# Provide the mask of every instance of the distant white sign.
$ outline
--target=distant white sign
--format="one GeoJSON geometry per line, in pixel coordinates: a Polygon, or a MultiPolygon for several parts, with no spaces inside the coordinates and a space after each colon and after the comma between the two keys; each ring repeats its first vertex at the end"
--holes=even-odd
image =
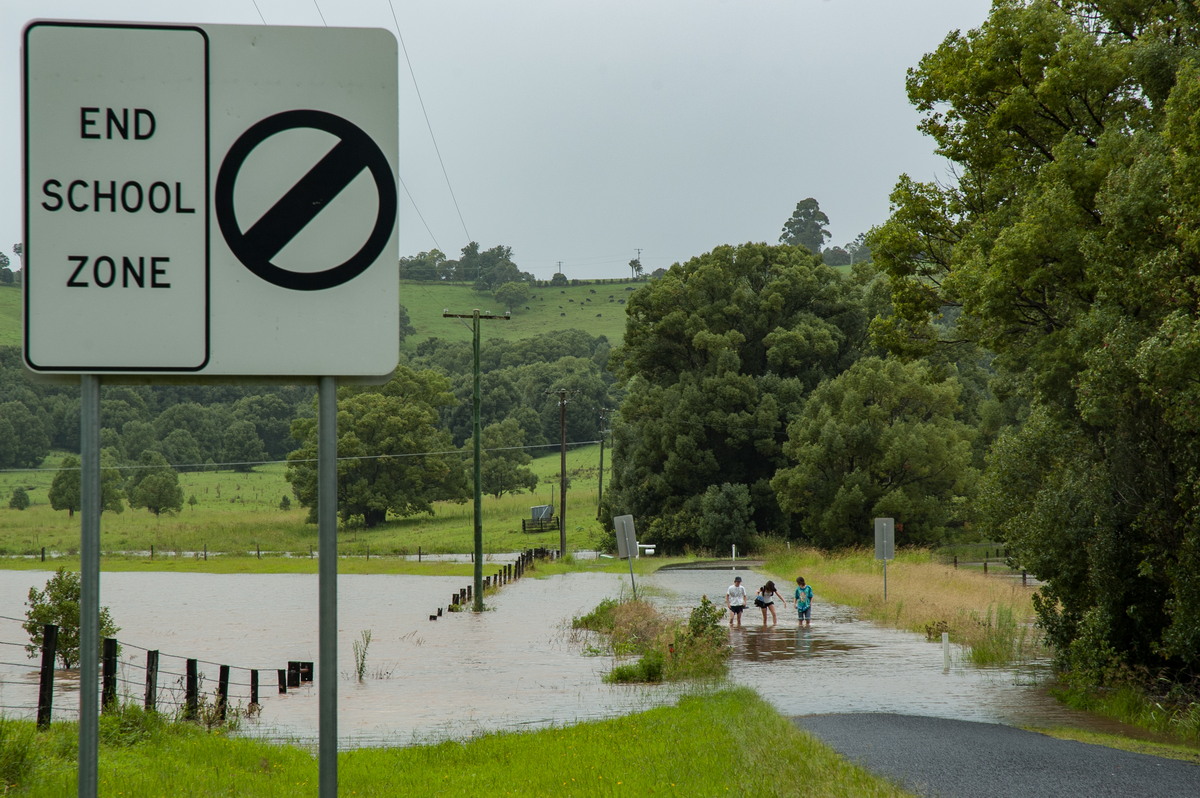
{"type": "Polygon", "coordinates": [[[27,25],[24,42],[25,232],[25,359],[30,368],[42,372],[291,376],[380,376],[393,370],[399,353],[396,217],[397,98],[395,38],[384,30],[195,25],[191,26],[44,21],[27,25]]]}
{"type": "Polygon", "coordinates": [[[618,550],[618,557],[621,559],[638,557],[638,549],[634,519],[633,515],[622,515],[613,517],[614,528],[618,550]]]}
{"type": "Polygon", "coordinates": [[[893,518],[874,518],[875,544],[875,559],[887,561],[894,559],[894,542],[895,524],[893,518]]]}

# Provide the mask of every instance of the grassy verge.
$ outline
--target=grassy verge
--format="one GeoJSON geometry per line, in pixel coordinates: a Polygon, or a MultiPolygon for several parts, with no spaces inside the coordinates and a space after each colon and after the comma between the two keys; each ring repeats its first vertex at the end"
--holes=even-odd
{"type": "Polygon", "coordinates": [[[1046,653],[1033,626],[1032,590],[1016,581],[986,576],[979,572],[958,569],[936,562],[928,550],[902,551],[887,567],[887,601],[884,597],[882,564],[874,560],[873,553],[864,549],[825,553],[814,550],[772,547],[767,554],[765,569],[784,585],[793,584],[796,576],[804,576],[815,592],[814,609],[818,617],[821,599],[857,607],[866,619],[924,634],[931,640],[941,640],[941,632],[948,632],[952,641],[967,647],[971,663],[980,666],[998,666],[1042,657],[1046,653]]]}
{"type": "MultiPolygon", "coordinates": [[[[339,794],[366,796],[423,795],[746,795],[811,796],[815,784],[825,796],[907,796],[905,792],[849,763],[792,724],[750,690],[741,688],[681,698],[679,704],[615,719],[537,731],[491,734],[469,741],[403,748],[353,750],[339,755],[339,794]]],[[[300,749],[205,733],[191,725],[167,724],[139,733],[102,733],[98,785],[100,794],[137,797],[237,795],[249,798],[316,794],[319,767],[311,754],[300,749]]],[[[47,732],[36,732],[30,722],[0,721],[0,761],[20,760],[24,763],[0,772],[0,784],[30,798],[76,794],[75,726],[60,723],[47,732]]]]}
{"type": "Polygon", "coordinates": [[[1064,685],[1054,690],[1055,696],[1070,707],[1102,715],[1192,747],[1200,746],[1200,705],[1193,695],[1186,694],[1162,696],[1149,695],[1143,685],[1132,683],[1118,687],[1097,689],[1084,686],[1064,685]]]}
{"type": "Polygon", "coordinates": [[[1052,728],[1031,728],[1027,730],[1057,738],[1104,746],[1130,752],[1189,762],[1200,765],[1200,749],[1189,745],[1138,739],[1117,735],[1062,727],[1052,728]]]}

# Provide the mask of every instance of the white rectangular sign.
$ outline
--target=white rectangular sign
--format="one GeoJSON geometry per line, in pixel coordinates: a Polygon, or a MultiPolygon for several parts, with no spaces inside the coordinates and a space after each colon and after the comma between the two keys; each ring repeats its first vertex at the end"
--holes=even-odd
{"type": "Polygon", "coordinates": [[[638,552],[634,519],[633,515],[623,515],[613,517],[619,559],[634,558],[638,557],[638,552]]]}
{"type": "Polygon", "coordinates": [[[25,239],[25,357],[28,367],[41,372],[285,376],[380,376],[392,371],[398,358],[399,296],[396,264],[397,56],[395,37],[384,30],[57,22],[28,24],[24,41],[25,239]]]}
{"type": "Polygon", "coordinates": [[[894,534],[895,526],[893,518],[874,518],[875,544],[875,559],[885,561],[894,559],[894,534]]]}

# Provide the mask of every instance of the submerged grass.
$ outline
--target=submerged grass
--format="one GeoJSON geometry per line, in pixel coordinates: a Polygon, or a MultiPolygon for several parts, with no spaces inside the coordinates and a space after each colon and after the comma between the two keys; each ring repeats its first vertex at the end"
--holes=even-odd
{"type": "Polygon", "coordinates": [[[1033,590],[1013,580],[989,576],[936,562],[929,550],[903,550],[888,564],[886,601],[883,594],[883,567],[866,548],[837,552],[771,547],[766,558],[765,571],[783,576],[783,584],[794,583],[795,576],[803,576],[814,589],[814,614],[819,616],[821,599],[857,607],[864,618],[923,634],[935,641],[946,631],[953,642],[967,647],[969,661],[978,666],[1000,666],[1044,657],[1046,653],[1034,629],[1033,590]]]}
{"type": "MultiPolygon", "coordinates": [[[[675,705],[619,718],[530,732],[499,732],[468,741],[404,748],[360,749],[339,754],[339,794],[348,796],[441,795],[733,795],[812,796],[816,784],[823,796],[909,796],[902,789],[848,762],[788,721],[748,688],[739,688],[684,697],[675,705]],[[728,734],[731,723],[754,734],[728,734]]],[[[237,795],[247,798],[286,798],[317,792],[319,766],[311,754],[296,748],[207,733],[189,724],[168,724],[135,745],[121,745],[102,738],[99,762],[99,794],[143,798],[237,795]]],[[[7,721],[35,740],[35,761],[15,786],[18,794],[32,798],[56,798],[77,793],[74,724],[57,724],[48,731],[31,731],[33,723],[7,721]]]]}
{"type": "MultiPolygon", "coordinates": [[[[604,599],[591,612],[573,619],[572,628],[596,632],[607,641],[608,652],[618,658],[637,658],[632,661],[619,662],[604,679],[611,683],[652,683],[690,679],[713,679],[724,676],[730,651],[727,633],[719,626],[723,610],[704,597],[685,622],[667,617],[648,601],[631,599],[604,599]]],[[[587,646],[589,653],[604,653],[593,646],[587,646]]]]}

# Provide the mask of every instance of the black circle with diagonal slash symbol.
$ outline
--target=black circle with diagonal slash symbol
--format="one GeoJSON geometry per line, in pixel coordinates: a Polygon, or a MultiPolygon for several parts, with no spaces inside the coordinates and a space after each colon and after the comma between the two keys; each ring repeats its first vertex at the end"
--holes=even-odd
{"type": "Polygon", "coordinates": [[[392,233],[397,211],[395,183],[388,160],[373,140],[361,129],[349,121],[329,113],[313,110],[294,110],[273,115],[253,125],[241,135],[230,149],[218,171],[214,200],[216,216],[224,237],[234,255],[252,272],[262,279],[280,287],[298,290],[319,290],[335,287],[355,278],[369,267],[383,251],[392,233]],[[272,260],[297,234],[365,168],[373,176],[379,197],[378,214],[370,235],[359,251],[346,261],[323,271],[294,272],[275,265],[272,260]],[[234,189],[240,169],[251,152],[270,137],[284,130],[314,128],[331,134],[340,139],[333,149],[304,176],[248,230],[243,231],[237,221],[233,201],[234,189]]]}

